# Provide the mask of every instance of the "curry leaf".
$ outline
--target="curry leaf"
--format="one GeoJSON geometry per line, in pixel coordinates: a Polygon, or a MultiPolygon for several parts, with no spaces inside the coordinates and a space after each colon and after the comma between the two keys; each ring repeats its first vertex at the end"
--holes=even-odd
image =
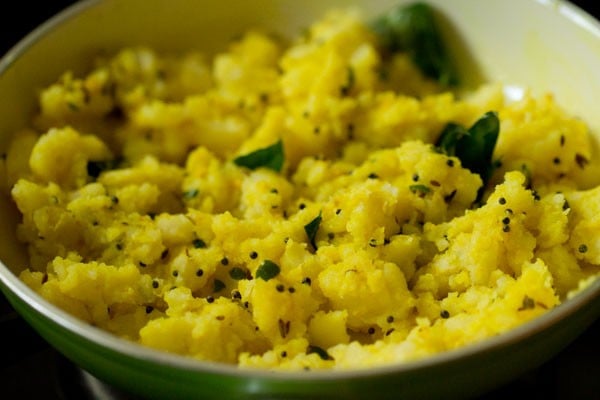
{"type": "Polygon", "coordinates": [[[318,216],[314,218],[314,219],[304,226],[304,229],[308,237],[310,244],[314,247],[312,248],[317,249],[316,243],[315,241],[317,232],[319,228],[322,219],[321,212],[320,212],[318,216]]]}
{"type": "Polygon", "coordinates": [[[495,112],[486,112],[469,130],[469,134],[462,137],[459,141],[459,145],[456,149],[456,156],[460,159],[462,164],[473,172],[478,173],[486,184],[489,179],[493,170],[492,156],[497,140],[499,133],[500,125],[498,117],[495,112]]]}
{"type": "Polygon", "coordinates": [[[485,186],[490,178],[495,166],[495,164],[492,159],[493,152],[498,138],[500,127],[500,122],[496,112],[491,111],[486,113],[469,128],[468,130],[461,126],[453,123],[449,123],[442,132],[436,143],[437,148],[444,153],[450,156],[457,156],[461,161],[462,165],[475,173],[479,174],[485,186]]]}
{"type": "Polygon", "coordinates": [[[277,172],[281,171],[284,161],[284,149],[282,140],[280,140],[275,143],[267,147],[256,150],[248,154],[240,156],[233,160],[236,165],[248,168],[252,170],[262,167],[271,169],[277,172]]]}
{"type": "Polygon", "coordinates": [[[277,276],[280,272],[280,268],[277,264],[270,260],[265,260],[258,268],[256,272],[256,277],[267,281],[277,276]]]}
{"type": "Polygon", "coordinates": [[[460,125],[451,122],[446,125],[440,136],[436,145],[442,152],[449,156],[456,156],[456,148],[461,138],[469,134],[467,129],[460,125]]]}
{"type": "Polygon", "coordinates": [[[417,2],[409,5],[399,6],[374,20],[371,27],[383,48],[391,52],[406,52],[421,71],[427,76],[436,80],[443,85],[455,85],[459,81],[444,44],[436,22],[433,10],[428,4],[417,2]]]}

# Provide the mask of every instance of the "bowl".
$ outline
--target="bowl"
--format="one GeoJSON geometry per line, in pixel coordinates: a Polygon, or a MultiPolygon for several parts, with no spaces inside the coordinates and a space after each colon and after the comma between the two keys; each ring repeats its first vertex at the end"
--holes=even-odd
{"type": "MultiPolygon", "coordinates": [[[[19,217],[15,205],[3,194],[0,204],[0,287],[11,304],[40,335],[67,357],[99,379],[142,397],[178,399],[203,398],[410,398],[461,398],[479,395],[538,366],[559,352],[600,316],[600,281],[596,280],[580,293],[544,315],[506,333],[466,347],[409,363],[348,371],[275,372],[239,369],[233,366],[197,361],[136,345],[81,322],[45,300],[24,284],[16,275],[27,265],[24,247],[16,241],[15,232],[19,217]]],[[[261,26],[284,35],[294,35],[329,8],[349,4],[342,0],[303,2],[287,0],[264,0],[260,7],[244,0],[217,1],[165,0],[92,1],[75,4],[36,29],[5,55],[0,62],[0,153],[5,154],[12,133],[27,124],[34,111],[36,90],[48,84],[69,67],[76,72],[85,71],[96,54],[113,51],[124,46],[141,44],[170,53],[197,47],[209,54],[220,49],[235,35],[249,28],[261,26]]],[[[600,85],[600,23],[575,6],[565,1],[489,0],[485,2],[430,0],[443,18],[441,26],[466,87],[486,81],[502,81],[510,95],[525,86],[538,93],[552,91],[568,111],[586,121],[596,141],[600,142],[600,117],[595,100],[600,85]]],[[[354,0],[368,15],[375,16],[407,1],[399,0],[354,0]]]]}

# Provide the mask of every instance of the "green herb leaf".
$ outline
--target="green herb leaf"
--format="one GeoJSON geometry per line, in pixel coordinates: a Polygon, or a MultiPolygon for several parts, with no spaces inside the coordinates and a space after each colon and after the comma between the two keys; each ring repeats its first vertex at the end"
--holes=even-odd
{"type": "Polygon", "coordinates": [[[421,71],[427,76],[436,80],[443,85],[454,85],[458,83],[458,78],[445,47],[436,22],[433,10],[428,4],[417,2],[409,5],[400,6],[372,21],[371,28],[378,38],[383,48],[391,52],[406,52],[421,71]]]}
{"type": "Polygon", "coordinates": [[[205,248],[207,247],[205,242],[201,239],[198,238],[193,241],[193,244],[194,248],[198,249],[201,248],[205,248]]]}
{"type": "Polygon", "coordinates": [[[315,241],[317,232],[319,228],[320,224],[322,220],[321,212],[318,213],[320,214],[316,217],[314,219],[304,226],[304,229],[306,233],[310,243],[315,250],[317,249],[316,243],[315,241]]]}
{"type": "Polygon", "coordinates": [[[280,272],[280,267],[272,261],[266,259],[258,268],[256,272],[256,277],[267,281],[277,276],[280,272]]]}
{"type": "Polygon", "coordinates": [[[421,184],[412,184],[414,185],[410,185],[409,188],[413,193],[427,194],[427,193],[431,192],[431,190],[428,186],[421,184]]]}
{"type": "Polygon", "coordinates": [[[532,173],[530,169],[526,164],[522,164],[520,169],[526,179],[524,186],[529,189],[531,189],[532,181],[532,173]]]}
{"type": "Polygon", "coordinates": [[[347,70],[347,79],[345,83],[340,89],[340,94],[343,96],[347,96],[350,92],[354,86],[355,82],[355,75],[354,70],[352,67],[348,67],[347,70]]]}
{"type": "Polygon", "coordinates": [[[306,351],[306,354],[317,353],[322,360],[334,360],[332,356],[328,354],[328,352],[320,347],[313,345],[309,345],[306,351]]]}
{"type": "Polygon", "coordinates": [[[199,190],[197,188],[193,188],[184,192],[183,195],[184,199],[189,200],[194,198],[199,194],[199,190]]]}
{"type": "Polygon", "coordinates": [[[213,293],[216,293],[222,290],[226,287],[225,283],[218,279],[215,279],[213,283],[213,293]]]}
{"type": "Polygon", "coordinates": [[[91,177],[95,179],[99,177],[102,172],[113,169],[117,167],[120,161],[121,160],[91,160],[87,162],[87,174],[91,177]]]}
{"type": "Polygon", "coordinates": [[[489,179],[493,170],[492,156],[497,140],[499,133],[500,125],[498,117],[495,112],[486,112],[469,130],[469,134],[461,138],[456,149],[456,156],[460,159],[462,164],[473,172],[478,173],[486,184],[489,179]]]}
{"type": "Polygon", "coordinates": [[[469,134],[468,130],[462,126],[451,122],[446,125],[439,138],[436,146],[440,151],[449,156],[456,156],[456,148],[461,139],[469,134]]]}
{"type": "Polygon", "coordinates": [[[526,295],[525,295],[523,299],[521,307],[517,310],[519,311],[536,308],[535,307],[535,303],[534,299],[531,298],[526,295]]]}
{"type": "Polygon", "coordinates": [[[284,161],[284,149],[282,140],[280,140],[272,145],[265,148],[259,149],[246,155],[240,156],[233,160],[236,165],[248,168],[252,170],[262,167],[271,169],[277,172],[281,171],[284,161]]]}
{"type": "Polygon", "coordinates": [[[238,267],[233,267],[229,272],[230,277],[235,280],[241,280],[246,279],[247,275],[246,271],[242,268],[238,267]]]}
{"type": "Polygon", "coordinates": [[[492,174],[496,164],[492,159],[493,152],[498,138],[500,127],[500,122],[496,112],[491,111],[486,113],[467,130],[463,127],[453,123],[449,123],[442,132],[436,143],[437,148],[444,153],[450,156],[457,156],[461,161],[462,165],[475,173],[479,174],[485,186],[492,174]]]}

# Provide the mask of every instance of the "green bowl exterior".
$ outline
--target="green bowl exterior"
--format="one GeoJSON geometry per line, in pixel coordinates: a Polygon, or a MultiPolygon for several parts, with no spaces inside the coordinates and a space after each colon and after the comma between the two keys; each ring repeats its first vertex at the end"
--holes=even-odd
{"type": "Polygon", "coordinates": [[[142,359],[138,359],[99,344],[73,331],[62,326],[33,308],[16,295],[3,287],[6,297],[18,313],[51,345],[72,361],[99,379],[125,390],[148,398],[181,399],[202,398],[202,396],[212,396],[222,393],[226,395],[243,392],[239,379],[216,374],[199,374],[193,371],[187,371],[153,363],[142,359]]]}
{"type": "Polygon", "coordinates": [[[467,352],[459,357],[450,357],[439,362],[425,363],[415,368],[390,368],[376,369],[362,373],[308,373],[304,374],[264,373],[231,369],[228,374],[218,369],[194,370],[175,365],[157,363],[104,346],[62,326],[38,311],[4,285],[0,285],[8,300],[22,317],[49,343],[68,358],[94,376],[127,392],[150,399],[192,399],[215,398],[298,399],[331,398],[350,399],[372,398],[382,399],[391,398],[436,399],[469,398],[486,392],[542,364],[556,354],[574,339],[600,315],[600,299],[592,301],[546,328],[513,340],[486,347],[481,351],[467,352]]]}

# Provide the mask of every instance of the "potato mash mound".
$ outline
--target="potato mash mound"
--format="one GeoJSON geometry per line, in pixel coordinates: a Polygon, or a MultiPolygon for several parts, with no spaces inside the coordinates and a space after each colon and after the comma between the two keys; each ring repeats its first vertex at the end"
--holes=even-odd
{"type": "Polygon", "coordinates": [[[68,72],[39,93],[39,110],[30,127],[16,134],[0,170],[23,219],[16,234],[28,247],[30,262],[20,278],[46,299],[88,323],[144,346],[205,360],[269,369],[348,369],[405,362],[457,348],[498,335],[551,310],[600,273],[600,176],[586,123],[566,113],[551,94],[536,96],[526,91],[522,99],[505,99],[501,84],[487,84],[465,95],[424,75],[406,53],[383,54],[373,32],[357,10],[332,11],[310,27],[304,35],[290,41],[257,30],[244,33],[219,54],[159,54],[149,48],[128,48],[98,61],[85,77],[68,72]],[[464,158],[445,152],[436,144],[448,123],[468,128],[490,111],[499,118],[500,130],[488,178],[464,166],[464,158]]]}

